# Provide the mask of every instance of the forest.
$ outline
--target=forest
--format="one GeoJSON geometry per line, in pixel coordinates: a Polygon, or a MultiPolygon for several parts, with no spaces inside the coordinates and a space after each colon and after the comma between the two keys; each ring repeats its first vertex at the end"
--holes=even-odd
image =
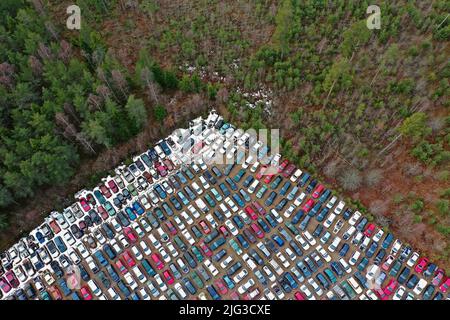
{"type": "MultiPolygon", "coordinates": [[[[16,209],[26,197],[33,204],[38,190],[54,185],[65,186],[89,159],[100,159],[107,150],[117,150],[150,127],[161,127],[161,123],[178,124],[191,115],[201,113],[208,107],[216,107],[231,121],[245,128],[281,128],[283,154],[296,164],[318,177],[377,222],[448,266],[450,250],[450,177],[449,50],[450,22],[448,1],[438,0],[428,2],[408,0],[378,2],[381,13],[381,29],[372,31],[366,27],[368,1],[284,0],[227,1],[213,0],[77,0],[71,1],[33,0],[29,2],[8,0],[1,3],[0,33],[3,44],[0,48],[0,126],[2,141],[0,148],[0,208],[16,209]],[[82,27],[80,31],[65,29],[66,7],[74,2],[81,7],[82,27]]],[[[9,212],[1,215],[2,225],[8,225],[9,212]]]]}

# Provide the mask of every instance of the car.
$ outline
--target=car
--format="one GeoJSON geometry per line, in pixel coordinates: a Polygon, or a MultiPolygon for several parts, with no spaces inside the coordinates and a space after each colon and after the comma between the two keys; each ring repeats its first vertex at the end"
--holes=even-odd
{"type": "Polygon", "coordinates": [[[450,277],[446,277],[445,279],[439,287],[439,288],[442,293],[446,293],[450,287],[450,277]]]}
{"type": "Polygon", "coordinates": [[[414,268],[414,270],[415,272],[420,274],[424,271],[426,267],[429,262],[428,258],[424,258],[426,257],[420,259],[414,268]]]}

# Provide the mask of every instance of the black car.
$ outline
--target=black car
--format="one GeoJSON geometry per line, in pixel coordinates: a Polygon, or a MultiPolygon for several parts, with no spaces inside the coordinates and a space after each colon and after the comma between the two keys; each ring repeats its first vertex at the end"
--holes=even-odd
{"type": "Polygon", "coordinates": [[[82,280],[86,282],[90,280],[90,276],[89,274],[84,267],[80,264],[79,263],[78,267],[80,271],[80,275],[82,280]]]}
{"type": "Polygon", "coordinates": [[[113,229],[112,229],[108,223],[103,223],[101,226],[107,238],[111,240],[114,239],[115,235],[115,233],[113,229]]]}
{"type": "Polygon", "coordinates": [[[264,261],[261,257],[257,252],[256,250],[252,249],[251,250],[250,248],[249,253],[253,258],[256,262],[257,264],[261,266],[264,265],[264,261]]]}
{"type": "Polygon", "coordinates": [[[89,212],[89,216],[91,220],[94,223],[92,224],[98,225],[102,223],[102,219],[101,218],[95,210],[90,210],[89,212]]]}
{"type": "Polygon", "coordinates": [[[80,239],[83,235],[84,234],[82,230],[77,226],[79,225],[73,224],[70,226],[70,230],[72,234],[73,234],[76,239],[80,239]]]}
{"type": "Polygon", "coordinates": [[[64,272],[63,270],[57,261],[54,260],[50,262],[50,266],[58,279],[64,276],[64,272]]]}
{"type": "Polygon", "coordinates": [[[130,222],[127,216],[123,211],[119,211],[117,214],[118,222],[124,227],[126,227],[130,225],[130,222]]]}
{"type": "Polygon", "coordinates": [[[36,298],[36,292],[32,285],[28,283],[24,286],[24,290],[26,294],[29,299],[33,299],[36,298]]]}
{"type": "Polygon", "coordinates": [[[420,279],[417,275],[413,274],[413,276],[412,274],[405,285],[407,288],[412,289],[416,286],[420,279]]]}

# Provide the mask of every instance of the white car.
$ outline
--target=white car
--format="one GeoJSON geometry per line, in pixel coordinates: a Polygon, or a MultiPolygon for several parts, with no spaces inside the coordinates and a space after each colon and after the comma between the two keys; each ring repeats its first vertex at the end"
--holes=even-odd
{"type": "Polygon", "coordinates": [[[75,239],[70,232],[71,231],[65,231],[67,232],[63,233],[63,238],[66,244],[72,247],[75,245],[76,241],[75,239]]]}
{"type": "Polygon", "coordinates": [[[286,258],[281,252],[278,252],[276,255],[276,256],[279,260],[282,263],[283,267],[288,268],[290,265],[289,261],[286,258]]]}
{"type": "Polygon", "coordinates": [[[109,241],[110,244],[116,252],[118,254],[120,254],[122,252],[122,248],[119,245],[116,239],[113,239],[109,241]]]}
{"type": "Polygon", "coordinates": [[[307,287],[307,286],[303,284],[303,285],[300,286],[300,289],[304,294],[308,300],[316,300],[316,298],[315,297],[307,287]]]}
{"type": "Polygon", "coordinates": [[[413,252],[413,253],[406,263],[408,267],[413,267],[417,261],[419,257],[419,254],[417,252],[413,252]]]}
{"type": "Polygon", "coordinates": [[[349,224],[352,226],[356,224],[356,223],[359,219],[361,217],[361,213],[359,211],[355,211],[349,220],[349,224]]]}
{"type": "Polygon", "coordinates": [[[414,294],[419,295],[420,295],[425,288],[427,284],[427,281],[423,278],[419,280],[417,284],[414,288],[413,290],[414,294]]]}
{"type": "Polygon", "coordinates": [[[170,256],[167,254],[166,250],[162,247],[161,246],[158,250],[161,256],[166,263],[170,262],[171,260],[170,256]]]}
{"type": "Polygon", "coordinates": [[[390,252],[391,255],[396,256],[402,245],[402,242],[398,239],[397,238],[393,245],[390,252]]]}
{"type": "Polygon", "coordinates": [[[166,246],[169,251],[170,255],[173,257],[177,257],[179,254],[177,250],[175,248],[173,244],[170,241],[166,243],[166,246]]]}
{"type": "Polygon", "coordinates": [[[249,194],[253,194],[259,184],[259,180],[255,179],[248,188],[247,190],[249,194]]]}
{"type": "Polygon", "coordinates": [[[268,278],[271,282],[275,282],[276,281],[276,277],[273,272],[272,272],[268,266],[263,266],[263,270],[266,274],[268,278]]]}
{"type": "Polygon", "coordinates": [[[190,245],[194,245],[195,243],[195,241],[187,229],[181,231],[182,234],[189,243],[190,245]]]}
{"type": "Polygon", "coordinates": [[[233,260],[233,258],[231,256],[227,256],[220,264],[220,265],[224,270],[233,260]]]}
{"type": "Polygon", "coordinates": [[[177,292],[181,298],[181,299],[185,299],[187,296],[187,295],[180,283],[176,283],[174,286],[174,288],[177,292]]]}
{"type": "Polygon", "coordinates": [[[378,296],[371,290],[370,289],[366,291],[366,293],[367,297],[371,300],[379,300],[378,296]]]}
{"type": "Polygon", "coordinates": [[[341,200],[335,208],[334,211],[334,213],[338,215],[341,214],[341,213],[345,206],[345,202],[341,200]]]}
{"type": "Polygon", "coordinates": [[[132,267],[132,271],[138,280],[141,284],[147,281],[147,278],[142,272],[137,265],[136,265],[132,267]]]}
{"type": "Polygon", "coordinates": [[[226,220],[225,222],[225,226],[229,229],[230,233],[234,236],[236,236],[239,232],[238,230],[231,221],[232,220],[226,220]]]}
{"type": "Polygon", "coordinates": [[[316,249],[318,252],[324,259],[327,263],[331,261],[331,257],[321,245],[318,245],[316,248],[316,249]]]}
{"type": "Polygon", "coordinates": [[[252,173],[255,173],[259,165],[259,163],[257,160],[252,166],[250,169],[251,174],[252,173]]]}
{"type": "Polygon", "coordinates": [[[262,242],[258,242],[257,245],[256,245],[259,250],[261,250],[261,251],[267,258],[271,255],[267,248],[262,242]]]}
{"type": "Polygon", "coordinates": [[[255,285],[255,281],[251,278],[249,280],[239,287],[238,288],[238,293],[240,294],[244,294],[249,289],[253,286],[255,285]]]}
{"type": "Polygon", "coordinates": [[[366,277],[368,281],[371,281],[380,274],[380,270],[379,266],[373,265],[371,265],[367,272],[366,277]]]}
{"type": "Polygon", "coordinates": [[[320,287],[317,283],[313,278],[309,278],[308,281],[308,282],[312,287],[315,293],[320,297],[323,293],[322,289],[320,287]]]}
{"type": "Polygon", "coordinates": [[[180,230],[184,230],[186,228],[185,224],[184,224],[179,216],[174,216],[174,220],[176,224],[180,230]]]}
{"type": "Polygon", "coordinates": [[[284,217],[289,218],[297,207],[295,205],[291,204],[288,208],[289,209],[286,209],[284,213],[283,212],[284,217]]]}
{"type": "Polygon", "coordinates": [[[269,262],[272,267],[274,268],[275,272],[279,275],[283,274],[283,270],[277,262],[273,259],[272,258],[269,262]]]}
{"type": "Polygon", "coordinates": [[[294,205],[298,207],[300,205],[301,205],[306,196],[306,193],[302,192],[296,199],[295,198],[294,205]]]}
{"type": "Polygon", "coordinates": [[[131,290],[136,290],[134,289],[138,288],[138,285],[129,272],[127,272],[124,276],[124,278],[126,282],[130,287],[131,290]]]}
{"type": "Polygon", "coordinates": [[[310,232],[306,230],[302,232],[302,234],[309,243],[310,245],[314,246],[316,244],[316,240],[314,238],[310,233],[310,232]]]}
{"type": "Polygon", "coordinates": [[[188,225],[192,225],[194,222],[191,216],[190,216],[184,211],[183,210],[180,214],[185,220],[186,221],[188,225]]]}
{"type": "Polygon", "coordinates": [[[342,258],[340,259],[339,260],[339,261],[343,268],[346,272],[347,273],[351,273],[352,269],[346,261],[342,258]]]}
{"type": "Polygon", "coordinates": [[[164,282],[159,274],[156,274],[154,277],[155,280],[158,285],[159,289],[162,291],[166,291],[168,288],[164,282]]]}
{"type": "Polygon", "coordinates": [[[151,206],[150,202],[149,202],[147,197],[145,195],[141,195],[138,199],[140,204],[144,207],[145,210],[149,210],[151,207],[151,206]]]}
{"type": "Polygon", "coordinates": [[[352,266],[356,264],[361,254],[361,252],[356,250],[353,254],[349,260],[349,264],[352,265],[352,266]]]}
{"type": "Polygon", "coordinates": [[[107,292],[112,300],[121,300],[121,298],[113,287],[110,287],[107,291],[107,292]]]}
{"type": "Polygon", "coordinates": [[[242,269],[238,274],[233,277],[233,281],[237,284],[238,283],[248,275],[248,271],[246,269],[242,269]]]}
{"type": "Polygon", "coordinates": [[[149,223],[146,218],[142,217],[144,218],[140,218],[139,221],[142,227],[144,228],[145,232],[149,233],[152,229],[152,227],[149,223]]]}
{"type": "Polygon", "coordinates": [[[201,195],[203,192],[202,188],[195,182],[194,181],[191,185],[195,192],[199,195],[201,195]]]}
{"type": "Polygon", "coordinates": [[[341,241],[341,238],[337,236],[336,236],[331,244],[329,245],[328,250],[331,252],[335,252],[335,251],[339,245],[341,241]]]}
{"type": "Polygon", "coordinates": [[[210,188],[210,184],[207,181],[203,176],[200,176],[199,179],[204,189],[206,190],[210,188]]]}
{"type": "Polygon", "coordinates": [[[145,255],[147,255],[147,256],[151,254],[151,251],[149,247],[145,241],[141,240],[139,243],[140,246],[145,255]]]}
{"type": "Polygon", "coordinates": [[[377,243],[379,242],[384,234],[384,231],[381,229],[380,228],[374,236],[373,236],[372,240],[377,243]]]}
{"type": "Polygon", "coordinates": [[[68,255],[72,262],[76,265],[79,265],[77,264],[81,263],[81,259],[79,255],[73,250],[69,249],[66,254],[68,255]]]}
{"type": "Polygon", "coordinates": [[[306,241],[301,235],[296,235],[295,238],[296,241],[299,242],[302,247],[305,251],[309,249],[310,247],[310,246],[306,241]]]}
{"type": "Polygon", "coordinates": [[[102,245],[104,244],[108,241],[106,239],[100,231],[101,230],[98,230],[94,231],[94,236],[101,246],[102,245]]]}
{"type": "Polygon", "coordinates": [[[140,290],[139,288],[139,293],[143,301],[144,300],[151,300],[151,299],[147,292],[145,288],[141,288],[140,290]]]}
{"type": "Polygon", "coordinates": [[[89,287],[91,291],[94,295],[98,297],[102,295],[103,294],[101,289],[98,286],[93,279],[92,279],[88,281],[87,284],[89,287]]]}
{"type": "Polygon", "coordinates": [[[337,197],[335,196],[333,196],[328,202],[326,206],[329,210],[330,209],[333,207],[337,200],[337,197]]]}
{"type": "Polygon", "coordinates": [[[207,259],[204,261],[204,265],[206,266],[213,276],[214,277],[218,275],[219,273],[219,272],[215,266],[213,265],[209,259],[207,259]]]}
{"type": "MultiPolygon", "coordinates": [[[[225,200],[227,204],[235,214],[239,209],[233,200],[229,197],[225,198],[225,200]]],[[[227,218],[229,218],[228,216],[227,218]]]]}
{"type": "Polygon", "coordinates": [[[295,182],[298,180],[302,173],[302,170],[300,169],[296,169],[296,171],[294,172],[290,178],[290,181],[295,182]]]}
{"type": "Polygon", "coordinates": [[[83,243],[79,242],[76,246],[76,248],[83,259],[85,259],[90,256],[90,254],[86,247],[83,243]]]}
{"type": "Polygon", "coordinates": [[[402,300],[403,297],[406,291],[405,287],[401,286],[399,286],[399,287],[394,294],[392,300],[402,300]]]}
{"type": "Polygon", "coordinates": [[[250,268],[252,270],[256,269],[257,265],[256,264],[250,256],[246,253],[242,255],[242,258],[244,261],[250,268]]]}
{"type": "Polygon", "coordinates": [[[125,236],[123,234],[119,234],[118,239],[121,244],[124,248],[128,248],[129,247],[129,243],[125,236]]]}
{"type": "Polygon", "coordinates": [[[329,228],[332,224],[334,221],[336,217],[336,214],[332,213],[331,213],[323,224],[323,225],[325,228],[329,228]]]}
{"type": "Polygon", "coordinates": [[[271,209],[270,212],[274,217],[276,221],[280,224],[283,222],[283,219],[275,209],[271,209]]]}

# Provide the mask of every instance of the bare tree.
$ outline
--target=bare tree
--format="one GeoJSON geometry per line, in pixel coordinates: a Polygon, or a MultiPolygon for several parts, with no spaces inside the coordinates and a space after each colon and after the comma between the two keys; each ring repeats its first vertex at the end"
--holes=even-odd
{"type": "Polygon", "coordinates": [[[68,63],[72,53],[71,46],[67,41],[63,40],[60,43],[60,49],[58,53],[58,57],[66,64],[68,63]]]}
{"type": "Polygon", "coordinates": [[[125,99],[128,95],[127,93],[128,89],[127,86],[127,82],[125,78],[122,73],[118,70],[112,70],[111,74],[114,85],[120,90],[124,98],[125,96],[125,99]]]}
{"type": "Polygon", "coordinates": [[[328,177],[333,179],[337,177],[336,176],[338,171],[338,162],[335,160],[328,162],[324,169],[324,174],[328,177]]]}
{"type": "Polygon", "coordinates": [[[156,86],[153,73],[148,67],[144,67],[141,71],[141,79],[145,84],[149,90],[153,99],[153,101],[157,104],[159,104],[158,98],[156,92],[156,86]]]}
{"type": "Polygon", "coordinates": [[[34,75],[40,76],[42,74],[43,70],[43,66],[40,60],[34,56],[32,54],[30,57],[29,55],[28,63],[34,75]]]}
{"type": "Polygon", "coordinates": [[[360,187],[362,182],[362,178],[361,175],[358,170],[357,170],[353,168],[345,168],[340,174],[337,179],[344,189],[350,191],[354,191],[360,187]]]}
{"type": "Polygon", "coordinates": [[[43,42],[39,43],[37,52],[41,60],[47,60],[51,58],[52,58],[52,53],[49,47],[46,46],[43,42]]]}
{"type": "Polygon", "coordinates": [[[373,169],[368,171],[365,177],[365,182],[369,187],[373,187],[377,185],[378,185],[382,178],[383,177],[382,170],[378,169],[373,169]]]}

